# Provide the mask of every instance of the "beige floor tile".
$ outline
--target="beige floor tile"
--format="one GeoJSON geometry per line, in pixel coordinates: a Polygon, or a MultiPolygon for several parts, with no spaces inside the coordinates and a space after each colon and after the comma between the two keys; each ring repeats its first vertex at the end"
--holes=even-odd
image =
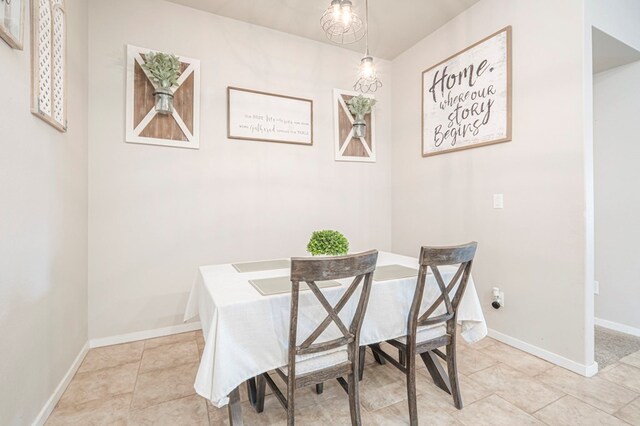
{"type": "Polygon", "coordinates": [[[605,371],[600,373],[598,376],[613,383],[621,385],[633,391],[640,393],[640,369],[627,364],[620,363],[605,371]]]}
{"type": "Polygon", "coordinates": [[[483,348],[480,351],[493,357],[502,363],[514,368],[530,376],[535,376],[553,367],[554,365],[539,358],[519,350],[503,343],[495,341],[493,344],[487,345],[483,348]]]}
{"type": "Polygon", "coordinates": [[[478,350],[469,348],[458,351],[457,356],[458,371],[463,374],[468,376],[474,373],[498,364],[498,360],[491,356],[478,350]]]}
{"type": "Polygon", "coordinates": [[[145,342],[145,350],[153,348],[164,345],[170,344],[192,340],[196,340],[196,333],[195,331],[189,332],[165,336],[147,340],[145,342]]]}
{"type": "Polygon", "coordinates": [[[503,364],[500,364],[481,371],[470,376],[470,378],[522,410],[532,414],[534,412],[565,395],[563,393],[552,387],[543,384],[521,372],[503,364]]]}
{"type": "MultiPolygon", "coordinates": [[[[463,402],[464,405],[468,405],[481,399],[485,398],[494,392],[490,389],[486,388],[485,386],[473,379],[465,375],[459,374],[459,379],[463,402]]],[[[452,398],[451,396],[448,397],[452,398]]]]}
{"type": "Polygon", "coordinates": [[[198,346],[198,348],[202,353],[203,349],[204,351],[205,341],[203,337],[202,332],[203,331],[199,330],[195,332],[196,334],[196,339],[195,339],[198,346]]]}
{"type": "Polygon", "coordinates": [[[609,414],[602,411],[573,397],[568,395],[536,412],[534,416],[548,425],[557,426],[584,426],[593,425],[612,426],[625,425],[626,423],[609,414]]]}
{"type": "Polygon", "coordinates": [[[45,424],[48,426],[88,426],[109,424],[112,425],[127,425],[127,422],[132,395],[133,394],[129,393],[104,399],[96,400],[81,404],[64,406],[60,406],[56,408],[45,424]]]}
{"type": "Polygon", "coordinates": [[[90,401],[103,399],[118,395],[132,392],[135,386],[139,363],[135,362],[114,367],[81,373],[76,374],[63,395],[59,403],[60,406],[73,405],[85,403],[90,401]]]}
{"type": "MultiPolygon", "coordinates": [[[[431,395],[423,395],[417,396],[416,400],[418,409],[418,421],[419,425],[428,425],[432,426],[447,425],[462,425],[450,413],[454,410],[446,410],[441,408],[438,404],[434,404],[431,395]]],[[[369,419],[371,425],[409,425],[409,413],[407,400],[379,409],[369,413],[365,416],[369,419]]]]}
{"type": "MultiPolygon", "coordinates": [[[[360,397],[362,406],[367,410],[371,412],[397,403],[406,400],[407,396],[406,376],[394,367],[389,365],[382,366],[378,365],[366,370],[364,378],[360,385],[360,397]]],[[[417,395],[428,394],[436,405],[442,409],[449,410],[455,410],[451,396],[435,386],[426,369],[417,371],[416,389],[417,395]]]]}
{"type": "Polygon", "coordinates": [[[627,422],[632,425],[636,426],[640,426],[640,398],[638,398],[614,414],[619,418],[627,422]]]}
{"type": "MultiPolygon", "coordinates": [[[[242,416],[245,425],[252,425],[285,426],[287,423],[287,413],[273,395],[271,395],[265,398],[265,404],[263,413],[257,413],[253,407],[247,402],[242,403],[242,416]]],[[[229,425],[227,406],[212,415],[211,411],[209,412],[210,416],[210,426],[224,426],[229,425]]],[[[296,409],[297,413],[299,413],[299,409],[296,409]]]]}
{"type": "Polygon", "coordinates": [[[620,362],[625,364],[634,366],[635,367],[640,368],[640,351],[638,351],[621,359],[620,362]]]}
{"type": "Polygon", "coordinates": [[[91,349],[88,353],[77,372],[81,373],[106,368],[115,367],[121,365],[140,361],[144,347],[144,341],[135,342],[91,349]]]}
{"type": "Polygon", "coordinates": [[[542,425],[543,423],[496,395],[492,395],[466,407],[462,410],[453,413],[452,416],[457,420],[466,425],[473,426],[509,426],[542,425]]]}
{"type": "Polygon", "coordinates": [[[479,350],[491,345],[498,341],[489,337],[486,337],[477,342],[473,343],[469,343],[459,334],[457,341],[458,347],[465,348],[469,348],[479,350]]]}
{"type": "MultiPolygon", "coordinates": [[[[336,426],[351,426],[351,418],[349,401],[346,393],[343,392],[343,397],[339,398],[332,398],[313,405],[309,405],[300,408],[296,415],[296,423],[301,425],[310,426],[323,426],[327,425],[336,426]]],[[[364,424],[370,424],[365,422],[365,416],[367,412],[361,406],[361,419],[364,424]]]]}
{"type": "Polygon", "coordinates": [[[131,411],[129,419],[129,426],[205,426],[209,424],[209,417],[205,400],[198,396],[195,395],[166,402],[143,409],[131,411]]]}
{"type": "Polygon", "coordinates": [[[406,382],[403,374],[388,365],[374,365],[365,370],[364,378],[360,383],[360,397],[362,406],[369,411],[373,411],[377,409],[391,405],[406,399],[406,382]]]}
{"type": "Polygon", "coordinates": [[[153,370],[146,373],[139,374],[135,388],[132,403],[132,409],[139,409],[195,394],[194,385],[196,375],[198,367],[198,362],[190,364],[185,364],[161,370],[153,370]]]}
{"type": "Polygon", "coordinates": [[[161,369],[172,367],[177,365],[198,362],[200,358],[196,341],[190,340],[172,344],[164,345],[149,349],[144,350],[140,366],[140,373],[144,373],[152,370],[161,369]]]}
{"type": "Polygon", "coordinates": [[[536,379],[546,384],[554,387],[585,402],[610,414],[612,414],[619,410],[636,398],[638,394],[623,387],[610,382],[598,376],[587,378],[574,373],[559,367],[555,367],[535,377],[536,379]]]}

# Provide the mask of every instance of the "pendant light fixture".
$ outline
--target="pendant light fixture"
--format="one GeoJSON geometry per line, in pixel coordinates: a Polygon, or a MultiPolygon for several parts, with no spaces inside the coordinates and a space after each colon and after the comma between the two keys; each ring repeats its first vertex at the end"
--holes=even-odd
{"type": "Polygon", "coordinates": [[[330,5],[321,18],[321,26],[329,40],[337,44],[349,44],[354,43],[362,39],[365,33],[365,28],[361,19],[353,10],[353,5],[351,0],[332,0],[330,5]]]}
{"type": "Polygon", "coordinates": [[[366,26],[365,30],[366,38],[366,48],[365,55],[361,60],[359,70],[358,79],[354,85],[354,90],[363,93],[372,93],[382,86],[382,82],[378,79],[373,57],[369,54],[369,13],[368,0],[366,0],[365,7],[365,12],[366,16],[365,18],[366,26]]]}

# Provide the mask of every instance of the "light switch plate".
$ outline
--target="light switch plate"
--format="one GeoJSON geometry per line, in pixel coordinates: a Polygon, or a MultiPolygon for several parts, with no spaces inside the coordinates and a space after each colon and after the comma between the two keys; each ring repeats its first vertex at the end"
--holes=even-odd
{"type": "Polygon", "coordinates": [[[496,209],[503,209],[504,207],[504,199],[503,194],[494,194],[493,197],[493,208],[496,209]]]}
{"type": "Polygon", "coordinates": [[[599,281],[594,281],[594,293],[595,295],[599,295],[599,281]]]}

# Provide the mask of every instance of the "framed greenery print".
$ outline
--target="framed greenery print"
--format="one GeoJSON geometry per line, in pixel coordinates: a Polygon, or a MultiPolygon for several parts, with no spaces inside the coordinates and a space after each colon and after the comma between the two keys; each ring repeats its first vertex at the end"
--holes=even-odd
{"type": "Polygon", "coordinates": [[[13,48],[19,50],[23,50],[23,35],[25,4],[29,0],[0,0],[0,37],[13,48]]]}

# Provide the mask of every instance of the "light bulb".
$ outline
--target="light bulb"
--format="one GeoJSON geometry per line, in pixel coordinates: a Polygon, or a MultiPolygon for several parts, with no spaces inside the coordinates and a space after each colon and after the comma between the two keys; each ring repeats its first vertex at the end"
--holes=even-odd
{"type": "Polygon", "coordinates": [[[346,3],[345,1],[342,6],[342,20],[345,25],[349,25],[351,21],[352,17],[351,3],[350,2],[346,3]]]}
{"type": "Polygon", "coordinates": [[[341,11],[341,4],[340,0],[336,0],[332,1],[331,5],[333,12],[333,18],[338,21],[341,17],[342,12],[341,11]]]}
{"type": "Polygon", "coordinates": [[[362,59],[360,67],[360,73],[361,77],[368,79],[375,77],[376,72],[374,67],[373,58],[369,56],[367,56],[362,59]]]}

